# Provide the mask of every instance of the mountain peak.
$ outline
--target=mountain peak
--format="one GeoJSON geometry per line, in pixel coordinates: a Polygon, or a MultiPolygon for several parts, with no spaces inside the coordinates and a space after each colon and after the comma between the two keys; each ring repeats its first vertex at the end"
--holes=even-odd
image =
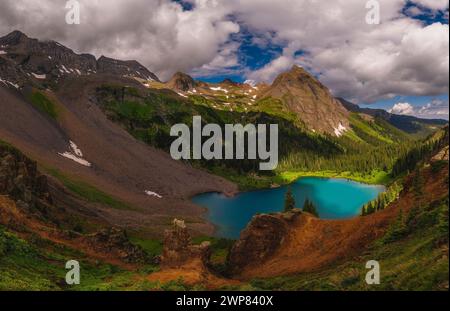
{"type": "Polygon", "coordinates": [[[291,69],[290,71],[292,72],[299,71],[306,72],[306,70],[302,67],[296,64],[294,64],[291,69]]]}
{"type": "Polygon", "coordinates": [[[302,67],[294,65],[291,70],[283,73],[278,76],[273,83],[264,93],[261,97],[271,97],[282,101],[288,110],[296,114],[301,121],[312,131],[326,133],[337,136],[341,136],[345,131],[349,129],[348,112],[339,101],[334,98],[329,90],[316,78],[302,67]]]}
{"type": "Polygon", "coordinates": [[[0,43],[2,43],[2,45],[16,45],[25,40],[27,40],[30,38],[27,36],[22,32],[18,30],[15,30],[5,36],[0,38],[0,43]]]}
{"type": "Polygon", "coordinates": [[[177,90],[181,91],[186,92],[195,88],[196,84],[195,80],[190,76],[186,74],[181,72],[178,72],[174,74],[174,76],[167,82],[167,86],[171,89],[177,90]]]}
{"type": "Polygon", "coordinates": [[[226,85],[232,86],[236,86],[240,85],[239,83],[234,81],[229,78],[225,79],[221,82],[221,84],[226,85]]]}
{"type": "Polygon", "coordinates": [[[307,84],[310,84],[323,89],[327,88],[321,84],[314,76],[303,68],[297,65],[295,65],[288,71],[280,74],[274,81],[272,86],[283,85],[295,86],[299,86],[307,84]]]}

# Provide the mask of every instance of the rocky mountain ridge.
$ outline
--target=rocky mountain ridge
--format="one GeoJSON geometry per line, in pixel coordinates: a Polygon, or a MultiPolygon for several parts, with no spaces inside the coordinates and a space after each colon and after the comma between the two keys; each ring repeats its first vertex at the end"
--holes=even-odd
{"type": "Polygon", "coordinates": [[[125,61],[117,60],[103,56],[97,60],[94,55],[86,54],[77,54],[73,51],[57,42],[53,41],[42,41],[30,38],[20,31],[13,31],[12,33],[0,38],[0,62],[1,82],[10,86],[14,86],[18,89],[23,87],[30,83],[57,83],[62,79],[69,76],[77,76],[99,74],[119,76],[133,78],[143,81],[159,81],[158,77],[136,61],[125,61]]]}

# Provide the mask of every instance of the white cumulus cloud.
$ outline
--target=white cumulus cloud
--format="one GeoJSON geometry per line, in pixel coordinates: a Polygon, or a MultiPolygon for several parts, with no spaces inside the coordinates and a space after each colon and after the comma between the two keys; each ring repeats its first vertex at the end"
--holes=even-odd
{"type": "Polygon", "coordinates": [[[391,113],[401,115],[408,115],[415,116],[420,118],[433,119],[449,119],[449,105],[448,100],[446,101],[439,99],[434,99],[425,105],[421,106],[414,106],[409,103],[398,103],[393,106],[389,111],[391,113]]]}
{"type": "Polygon", "coordinates": [[[402,115],[414,115],[414,108],[411,104],[407,103],[396,103],[389,111],[390,113],[402,115]]]}
{"type": "Polygon", "coordinates": [[[444,10],[448,8],[449,6],[449,0],[413,0],[413,2],[427,8],[434,10],[444,10]]]}

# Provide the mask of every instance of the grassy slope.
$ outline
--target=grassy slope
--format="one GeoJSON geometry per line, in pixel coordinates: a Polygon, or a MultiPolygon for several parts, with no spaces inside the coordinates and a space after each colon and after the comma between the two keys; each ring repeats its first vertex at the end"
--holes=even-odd
{"type": "MultiPolygon", "coordinates": [[[[146,279],[148,275],[159,270],[159,266],[149,265],[141,266],[138,270],[128,271],[116,266],[99,262],[94,262],[78,251],[63,247],[37,237],[28,241],[22,239],[0,226],[0,290],[29,290],[33,291],[50,290],[96,291],[123,290],[190,290],[201,289],[201,287],[191,287],[184,284],[182,279],[166,283],[151,282],[146,279]],[[65,282],[65,276],[68,270],[65,269],[65,263],[75,258],[80,262],[81,278],[81,285],[68,286],[65,282]]],[[[199,243],[209,240],[212,244],[212,261],[217,270],[224,268],[224,264],[231,241],[204,237],[195,239],[194,243],[199,243]]],[[[130,237],[132,242],[143,247],[147,254],[160,255],[162,251],[162,245],[160,241],[143,239],[135,237],[130,237]]]]}
{"type": "Polygon", "coordinates": [[[347,179],[363,183],[370,184],[380,184],[387,185],[391,180],[391,178],[387,172],[378,170],[371,173],[372,174],[367,174],[345,171],[347,172],[325,171],[309,172],[287,171],[282,172],[273,180],[278,183],[281,184],[291,183],[300,178],[305,177],[337,178],[347,179]]]}
{"type": "MultiPolygon", "coordinates": [[[[118,122],[135,137],[151,145],[168,151],[172,139],[169,134],[171,125],[182,122],[191,125],[193,115],[201,115],[204,122],[221,124],[234,123],[280,123],[280,169],[274,174],[262,175],[257,171],[257,162],[230,161],[224,162],[204,161],[191,163],[200,168],[205,168],[214,174],[222,176],[240,185],[241,190],[249,190],[259,188],[267,188],[274,184],[281,184],[292,181],[296,178],[306,176],[341,177],[372,184],[389,182],[385,167],[379,167],[367,172],[363,172],[356,169],[333,169],[329,167],[333,157],[338,157],[345,150],[341,157],[343,159],[349,156],[355,158],[378,152],[390,152],[377,149],[386,146],[395,146],[403,141],[409,141],[410,137],[381,120],[368,121],[354,112],[350,118],[352,129],[341,139],[326,137],[307,132],[296,116],[285,109],[282,102],[268,98],[256,102],[245,112],[236,109],[232,112],[222,105],[225,99],[192,95],[187,99],[183,99],[166,90],[148,90],[148,95],[132,88],[123,89],[113,85],[106,85],[98,89],[97,97],[101,107],[112,121],[118,122]],[[300,169],[294,163],[298,160],[309,159],[312,154],[320,157],[315,160],[307,160],[312,163],[317,160],[325,163],[326,169],[300,169]],[[300,153],[299,157],[292,163],[285,156],[300,153]]],[[[341,161],[348,167],[348,161],[341,161]]]]}
{"type": "Polygon", "coordinates": [[[28,99],[33,105],[35,107],[40,111],[48,116],[53,119],[57,119],[58,117],[58,112],[56,107],[54,103],[46,96],[40,91],[36,90],[33,90],[30,95],[29,93],[28,99]]]}
{"type": "MultiPolygon", "coordinates": [[[[105,85],[97,90],[97,96],[100,106],[111,120],[120,124],[136,138],[152,146],[168,151],[171,143],[174,139],[170,135],[170,129],[173,124],[182,123],[192,125],[192,116],[201,115],[204,123],[213,123],[221,125],[238,123],[243,124],[280,124],[280,153],[285,154],[292,149],[319,150],[332,154],[338,150],[335,143],[323,137],[319,137],[305,132],[299,128],[289,119],[293,118],[284,111],[272,114],[276,110],[272,107],[276,103],[267,103],[263,105],[273,108],[262,109],[256,107],[245,113],[237,111],[222,110],[213,108],[220,99],[213,100],[198,96],[190,96],[189,100],[180,98],[169,91],[149,90],[147,94],[142,94],[137,90],[130,88],[124,90],[114,85],[105,85]]],[[[254,173],[258,171],[259,161],[196,161],[192,165],[207,169],[213,173],[227,178],[239,184],[242,190],[267,187],[271,186],[271,180],[265,176],[259,176],[255,177],[254,173]]]]}
{"type": "Polygon", "coordinates": [[[161,285],[145,282],[145,276],[152,272],[157,271],[157,266],[145,266],[136,271],[127,271],[112,265],[88,261],[90,260],[73,250],[57,248],[51,244],[51,250],[46,250],[41,246],[22,240],[15,235],[4,231],[0,229],[0,269],[0,290],[118,290],[145,290],[158,289],[161,285]],[[65,282],[65,274],[69,271],[65,269],[65,263],[74,258],[85,258],[80,260],[81,280],[80,285],[68,286],[65,282]]]}
{"type": "Polygon", "coordinates": [[[116,209],[129,210],[133,209],[131,206],[98,189],[95,187],[85,182],[76,180],[64,174],[58,170],[54,169],[45,169],[48,173],[62,182],[64,186],[77,195],[89,202],[102,204],[116,209]]]}
{"type": "Polygon", "coordinates": [[[352,113],[350,116],[350,120],[351,126],[354,132],[356,132],[357,136],[363,139],[368,136],[389,144],[393,144],[393,140],[386,136],[381,133],[382,128],[374,122],[369,123],[362,119],[358,114],[352,113]]]}

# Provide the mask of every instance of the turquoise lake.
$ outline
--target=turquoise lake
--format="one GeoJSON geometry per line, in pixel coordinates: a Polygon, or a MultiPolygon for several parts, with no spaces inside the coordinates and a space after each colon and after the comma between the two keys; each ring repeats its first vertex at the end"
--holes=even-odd
{"type": "MultiPolygon", "coordinates": [[[[296,207],[301,208],[307,198],[315,204],[321,219],[347,219],[360,215],[362,206],[377,197],[379,193],[385,191],[385,187],[369,185],[343,179],[333,179],[309,177],[297,180],[291,186],[296,202],[296,207]]],[[[284,211],[284,198],[287,191],[287,187],[280,188],[242,193],[230,198],[218,193],[201,194],[193,198],[193,202],[208,209],[208,220],[217,226],[216,236],[231,239],[239,238],[240,233],[247,225],[255,214],[270,213],[284,211]]]]}

